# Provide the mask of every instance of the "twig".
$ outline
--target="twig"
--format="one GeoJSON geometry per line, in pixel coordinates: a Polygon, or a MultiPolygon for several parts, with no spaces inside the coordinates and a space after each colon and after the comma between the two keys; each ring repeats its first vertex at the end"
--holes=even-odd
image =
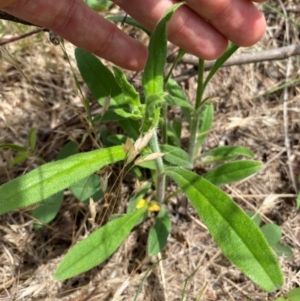
{"type": "Polygon", "coordinates": [[[51,31],[38,25],[33,24],[24,20],[18,18],[2,10],[0,10],[0,20],[5,20],[14,22],[26,25],[39,27],[39,29],[30,32],[17,37],[2,41],[0,41],[0,46],[22,39],[35,34],[41,31],[49,32],[49,39],[51,43],[55,45],[59,45],[61,40],[60,37],[51,31]]]}
{"type": "MultiPolygon", "coordinates": [[[[298,45],[294,45],[273,49],[256,52],[246,53],[238,55],[232,57],[227,61],[226,61],[222,67],[238,65],[268,61],[284,59],[295,56],[300,54],[300,44],[296,44],[298,45]]],[[[197,69],[195,68],[198,64],[199,59],[197,57],[187,54],[179,61],[179,64],[191,64],[195,66],[183,74],[177,77],[175,77],[176,81],[179,81],[195,75],[198,73],[197,69]]],[[[210,70],[213,65],[214,65],[215,61],[206,61],[204,66],[205,70],[210,70]]],[[[173,62],[175,58],[173,55],[168,61],[173,62]]]]}
{"type": "Polygon", "coordinates": [[[47,29],[43,28],[38,28],[38,29],[31,31],[27,33],[23,34],[19,36],[13,37],[9,39],[1,41],[0,39],[0,46],[1,46],[17,41],[25,38],[38,33],[42,31],[48,31],[47,29]]]}

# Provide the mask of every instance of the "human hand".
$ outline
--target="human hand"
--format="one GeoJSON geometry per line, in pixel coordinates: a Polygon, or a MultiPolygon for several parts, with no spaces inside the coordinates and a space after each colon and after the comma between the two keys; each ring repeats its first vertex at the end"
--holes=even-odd
{"type": "MultiPolygon", "coordinates": [[[[0,8],[17,17],[32,23],[49,29],[78,46],[120,66],[127,69],[140,70],[144,67],[147,55],[146,47],[125,34],[113,24],[100,16],[86,5],[82,0],[1,0],[0,8]]],[[[240,46],[250,46],[257,42],[265,31],[265,21],[263,16],[257,9],[251,0],[186,0],[187,5],[179,8],[176,12],[168,27],[168,36],[170,41],[189,52],[204,59],[214,59],[220,56],[226,49],[229,40],[240,46]]],[[[122,8],[134,18],[149,29],[153,29],[165,10],[176,2],[171,0],[114,0],[114,2],[122,8]]],[[[255,2],[262,2],[265,0],[258,0],[255,2]]]]}

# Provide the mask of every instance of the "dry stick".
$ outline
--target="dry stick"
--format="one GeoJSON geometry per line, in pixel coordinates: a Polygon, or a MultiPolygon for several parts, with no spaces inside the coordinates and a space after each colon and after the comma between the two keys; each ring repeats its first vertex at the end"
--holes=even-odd
{"type": "Polygon", "coordinates": [[[0,41],[0,46],[2,46],[19,40],[23,39],[27,37],[38,33],[42,31],[49,31],[42,28],[38,28],[38,29],[31,31],[25,34],[20,35],[16,37],[13,37],[9,39],[0,41]]]}
{"type": "MultiPolygon", "coordinates": [[[[284,59],[300,54],[300,44],[289,46],[273,49],[256,52],[246,53],[234,56],[227,60],[222,67],[238,65],[261,62],[277,60],[284,59]]],[[[185,64],[191,64],[196,67],[198,64],[198,58],[191,55],[187,54],[178,63],[185,64]]],[[[175,80],[178,81],[184,80],[188,78],[197,74],[198,72],[194,67],[185,73],[175,77],[175,80]]],[[[216,61],[206,61],[205,64],[205,70],[210,70],[215,62],[216,61]]],[[[173,56],[167,61],[171,62],[175,61],[173,56]]]]}
{"type": "Polygon", "coordinates": [[[48,32],[49,32],[49,38],[52,44],[57,45],[61,44],[60,43],[60,37],[51,31],[47,29],[18,18],[2,10],[0,10],[0,19],[14,22],[26,25],[39,27],[39,29],[33,31],[17,37],[6,40],[0,42],[0,46],[22,39],[37,33],[41,31],[48,32]]]}

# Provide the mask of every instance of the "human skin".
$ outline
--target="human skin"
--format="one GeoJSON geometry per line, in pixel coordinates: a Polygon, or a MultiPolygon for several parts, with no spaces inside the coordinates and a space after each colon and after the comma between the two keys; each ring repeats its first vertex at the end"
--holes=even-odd
{"type": "MultiPolygon", "coordinates": [[[[0,0],[0,8],[17,17],[32,23],[49,29],[77,46],[93,53],[123,68],[133,70],[140,70],[144,67],[147,56],[147,50],[145,46],[127,35],[110,22],[106,20],[90,8],[81,0],[0,0]]],[[[198,57],[209,60],[218,58],[226,50],[229,40],[240,46],[250,46],[256,43],[263,35],[266,27],[265,19],[251,0],[186,0],[186,4],[176,11],[168,26],[168,39],[173,43],[198,57]]],[[[177,1],[175,0],[114,0],[114,2],[135,19],[149,29],[153,29],[165,10],[177,1]]],[[[264,2],[264,0],[258,0],[255,2],[264,2]]]]}

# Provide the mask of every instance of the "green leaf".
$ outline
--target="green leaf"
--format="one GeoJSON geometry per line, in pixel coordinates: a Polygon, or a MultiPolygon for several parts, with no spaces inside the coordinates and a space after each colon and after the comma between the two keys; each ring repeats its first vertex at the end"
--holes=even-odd
{"type": "Polygon", "coordinates": [[[108,148],[74,155],[65,159],[43,165],[23,176],[17,178],[1,186],[0,187],[0,214],[37,203],[66,188],[93,173],[97,171],[103,167],[121,160],[124,160],[126,155],[121,146],[108,148]]]}
{"type": "Polygon", "coordinates": [[[168,9],[166,11],[158,23],[153,33],[150,38],[148,49],[148,59],[144,71],[142,78],[142,83],[145,90],[146,96],[153,94],[159,94],[163,92],[164,88],[164,68],[166,60],[167,52],[167,37],[166,28],[167,24],[170,20],[174,13],[177,8],[183,4],[179,3],[174,5],[168,9]]]}
{"type": "Polygon", "coordinates": [[[111,1],[105,0],[84,0],[85,3],[87,3],[87,5],[96,11],[100,11],[107,10],[113,3],[111,1]]]}
{"type": "Polygon", "coordinates": [[[215,168],[203,175],[202,176],[207,180],[214,184],[214,185],[219,186],[229,184],[246,178],[258,172],[262,167],[262,163],[258,161],[250,160],[244,160],[242,161],[238,161],[226,163],[215,168]]]}
{"type": "MultiPolygon", "coordinates": [[[[141,200],[145,198],[145,196],[149,191],[151,188],[152,183],[150,182],[145,182],[143,186],[140,191],[139,191],[132,196],[129,201],[128,204],[126,212],[129,213],[134,212],[132,211],[136,210],[136,207],[141,200]]],[[[137,225],[143,222],[148,216],[148,211],[145,211],[145,212],[140,218],[137,222],[136,225],[137,225]]]]}
{"type": "Polygon", "coordinates": [[[58,154],[56,158],[56,161],[59,160],[66,158],[72,155],[77,154],[79,150],[78,151],[78,146],[75,142],[71,141],[64,145],[63,147],[58,154]]]}
{"type": "Polygon", "coordinates": [[[296,288],[290,291],[286,296],[287,297],[289,301],[300,301],[300,288],[298,288],[300,287],[296,288]]]}
{"type": "Polygon", "coordinates": [[[77,182],[70,187],[72,193],[79,201],[84,202],[88,202],[91,197],[94,201],[98,201],[103,195],[103,193],[100,186],[100,179],[99,175],[93,174],[77,182]]]}
{"type": "MultiPolygon", "coordinates": [[[[103,105],[106,97],[111,97],[111,106],[118,106],[127,105],[124,95],[116,80],[114,76],[108,68],[102,64],[100,60],[93,55],[81,49],[77,48],[75,51],[75,55],[77,62],[78,67],[83,79],[88,86],[93,95],[101,105],[103,105]]],[[[139,136],[139,129],[140,125],[137,121],[129,120],[121,120],[117,123],[129,134],[129,136],[135,139],[139,136]]],[[[116,113],[114,117],[117,117],[116,113]]],[[[107,115],[105,113],[104,117],[107,115]]]]}
{"type": "Polygon", "coordinates": [[[113,67],[114,72],[117,83],[118,83],[122,90],[127,104],[131,105],[133,107],[138,107],[141,105],[140,100],[139,94],[138,93],[132,85],[127,81],[126,77],[123,72],[119,69],[115,67],[113,67]]]}
{"type": "Polygon", "coordinates": [[[120,116],[124,118],[128,118],[136,120],[138,120],[142,119],[143,116],[140,114],[134,114],[126,111],[120,108],[116,108],[118,109],[115,109],[115,113],[120,116]]]}
{"type": "Polygon", "coordinates": [[[9,165],[9,167],[12,167],[22,162],[23,162],[31,156],[31,153],[27,152],[23,152],[25,153],[22,153],[16,156],[13,160],[9,165]]]}
{"type": "Polygon", "coordinates": [[[126,142],[127,137],[124,135],[119,134],[115,135],[111,135],[107,137],[107,140],[111,143],[113,144],[111,145],[121,145],[121,144],[126,142]]]}
{"type": "Polygon", "coordinates": [[[179,107],[188,109],[191,112],[195,111],[194,110],[193,106],[189,103],[185,101],[180,98],[173,96],[167,95],[165,98],[167,104],[171,106],[179,106],[179,107]]]}
{"type": "Polygon", "coordinates": [[[118,122],[120,126],[121,126],[123,130],[125,130],[129,137],[135,140],[139,137],[140,131],[139,132],[140,127],[140,123],[138,121],[134,120],[130,120],[126,119],[127,120],[121,120],[118,122]]]}
{"type": "Polygon", "coordinates": [[[247,211],[246,213],[257,226],[259,227],[261,223],[261,219],[259,214],[256,213],[258,212],[252,211],[247,211]]]}
{"type": "MultiPolygon", "coordinates": [[[[172,128],[174,129],[174,133],[175,133],[178,140],[180,142],[181,135],[182,127],[182,120],[178,119],[179,118],[174,118],[172,124],[172,128]]],[[[180,143],[179,144],[178,146],[180,146],[180,143]]]]}
{"type": "Polygon", "coordinates": [[[149,256],[154,256],[161,252],[166,245],[167,243],[167,239],[171,231],[171,222],[170,218],[168,214],[168,211],[165,205],[162,205],[160,211],[155,220],[155,223],[150,232],[148,237],[147,250],[149,256]]]}
{"type": "Polygon", "coordinates": [[[168,121],[167,126],[167,130],[168,144],[173,145],[179,147],[181,147],[181,136],[182,124],[182,120],[177,119],[179,118],[174,118],[172,123],[171,125],[168,121]]]}
{"type": "MultiPolygon", "coordinates": [[[[189,103],[189,101],[184,92],[176,81],[172,79],[169,79],[167,83],[166,88],[172,98],[173,97],[178,98],[185,102],[189,103]]],[[[189,124],[191,123],[191,113],[189,109],[183,108],[183,112],[189,124]]]]}
{"type": "Polygon", "coordinates": [[[267,291],[270,292],[282,286],[283,282],[282,274],[276,258],[258,227],[253,222],[224,192],[203,178],[192,172],[180,168],[170,167],[165,169],[165,173],[171,177],[179,186],[187,196],[206,225],[209,231],[227,258],[238,267],[253,281],[267,291]]]}
{"type": "Polygon", "coordinates": [[[160,148],[161,152],[165,153],[163,159],[169,163],[170,163],[177,166],[181,166],[188,169],[192,169],[193,168],[193,164],[191,159],[188,153],[186,152],[181,148],[174,146],[168,145],[164,144],[166,145],[160,145],[160,148]]]}
{"type": "Polygon", "coordinates": [[[200,121],[198,130],[196,146],[196,150],[198,150],[202,145],[210,131],[213,123],[214,113],[214,108],[212,104],[208,104],[210,105],[204,105],[202,110],[201,113],[200,121]]]}
{"type": "MultiPolygon", "coordinates": [[[[54,194],[49,197],[42,202],[39,207],[38,207],[32,211],[32,216],[43,224],[47,224],[51,222],[56,216],[60,209],[64,196],[64,191],[62,190],[54,194]]],[[[78,153],[78,145],[72,141],[63,146],[57,156],[55,161],[60,160],[72,155],[78,153]]],[[[40,229],[43,225],[35,223],[34,226],[35,229],[40,229]]]]}
{"type": "Polygon", "coordinates": [[[28,139],[28,145],[31,151],[34,151],[36,146],[37,138],[37,129],[33,128],[35,129],[33,129],[29,132],[28,139]]]}
{"type": "Polygon", "coordinates": [[[275,301],[288,301],[288,300],[282,297],[278,297],[280,298],[276,298],[275,301]]]}
{"type": "Polygon", "coordinates": [[[84,81],[99,104],[103,105],[106,97],[111,97],[111,106],[126,104],[126,102],[123,93],[111,71],[105,66],[103,65],[101,61],[92,54],[76,47],[75,54],[78,68],[84,81]]]}
{"type": "Polygon", "coordinates": [[[267,241],[272,247],[278,244],[280,240],[282,234],[281,230],[279,226],[275,224],[267,224],[263,226],[262,225],[261,230],[265,237],[267,241]]]}
{"type": "Polygon", "coordinates": [[[203,92],[211,79],[214,75],[225,62],[236,52],[239,47],[239,46],[236,45],[232,43],[230,43],[230,44],[228,47],[226,52],[218,59],[216,61],[212,67],[204,83],[203,88],[203,92]]]}
{"type": "Polygon", "coordinates": [[[117,218],[113,220],[94,232],[85,239],[76,244],[66,255],[60,264],[55,274],[55,278],[59,280],[67,279],[80,274],[91,269],[104,261],[122,244],[137,222],[147,209],[145,205],[144,207],[120,218],[117,218]]]}
{"type": "Polygon", "coordinates": [[[279,243],[275,245],[274,244],[273,248],[277,255],[280,256],[285,256],[287,258],[291,258],[293,256],[293,252],[291,248],[289,246],[283,245],[280,243],[279,243]]]}
{"type": "Polygon", "coordinates": [[[300,193],[299,193],[296,200],[296,206],[299,211],[300,208],[300,193]]]}
{"type": "MultiPolygon", "coordinates": [[[[64,198],[64,191],[59,191],[59,192],[49,197],[41,203],[39,207],[38,207],[32,211],[32,216],[43,224],[47,224],[51,222],[56,216],[60,208],[64,198]]],[[[39,229],[43,226],[40,224],[35,223],[34,226],[35,229],[39,229]]]]}
{"type": "Polygon", "coordinates": [[[244,156],[253,158],[254,157],[254,153],[250,150],[247,148],[240,146],[220,146],[208,151],[201,154],[201,162],[204,164],[211,164],[209,163],[224,161],[234,159],[240,156],[244,156]]]}
{"type": "Polygon", "coordinates": [[[7,143],[2,143],[4,144],[0,144],[0,148],[7,148],[15,151],[24,152],[28,149],[27,148],[19,145],[7,143]]]}

